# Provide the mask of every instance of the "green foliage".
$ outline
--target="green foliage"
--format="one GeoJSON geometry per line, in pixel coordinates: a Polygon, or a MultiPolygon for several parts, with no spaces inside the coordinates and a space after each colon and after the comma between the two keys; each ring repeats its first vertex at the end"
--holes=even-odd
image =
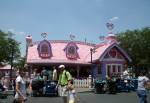
{"type": "Polygon", "coordinates": [[[147,28],[132,30],[128,30],[124,32],[120,33],[117,35],[120,42],[121,47],[125,49],[128,54],[129,54],[132,59],[132,64],[135,68],[139,68],[140,66],[141,70],[143,68],[150,68],[150,29],[149,27],[145,27],[147,28]]]}
{"type": "Polygon", "coordinates": [[[7,53],[6,52],[7,48],[4,46],[9,44],[8,43],[7,39],[6,39],[8,35],[7,34],[2,32],[1,30],[0,33],[0,63],[1,65],[4,61],[4,63],[8,60],[6,59],[7,57],[7,53]]]}
{"type": "Polygon", "coordinates": [[[12,56],[14,61],[15,60],[16,60],[20,57],[20,53],[19,44],[16,40],[11,38],[12,37],[9,37],[13,35],[10,33],[6,33],[2,31],[0,31],[0,65],[5,64],[11,64],[12,56]]]}
{"type": "Polygon", "coordinates": [[[24,69],[25,63],[25,57],[20,57],[20,59],[19,59],[14,63],[14,67],[21,70],[22,69],[24,69]]]}

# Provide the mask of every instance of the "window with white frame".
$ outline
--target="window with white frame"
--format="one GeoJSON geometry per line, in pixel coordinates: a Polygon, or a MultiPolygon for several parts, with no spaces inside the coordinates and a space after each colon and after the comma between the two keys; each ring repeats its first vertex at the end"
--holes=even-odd
{"type": "Polygon", "coordinates": [[[116,74],[121,74],[122,72],[122,64],[106,64],[106,75],[111,76],[109,75],[116,74]]]}
{"type": "Polygon", "coordinates": [[[38,45],[37,49],[38,49],[39,56],[42,58],[50,58],[52,55],[51,45],[49,41],[45,40],[41,41],[38,45]]]}

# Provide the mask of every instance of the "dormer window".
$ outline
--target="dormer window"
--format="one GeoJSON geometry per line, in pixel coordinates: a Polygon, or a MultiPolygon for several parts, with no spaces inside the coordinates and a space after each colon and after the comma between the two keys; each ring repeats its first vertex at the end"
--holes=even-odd
{"type": "Polygon", "coordinates": [[[43,44],[41,47],[41,53],[48,53],[48,45],[47,44],[43,44]]]}
{"type": "Polygon", "coordinates": [[[76,54],[76,47],[74,46],[69,46],[67,49],[68,53],[71,54],[76,54]]]}
{"type": "Polygon", "coordinates": [[[49,42],[45,40],[43,40],[43,41],[39,43],[38,48],[39,56],[42,58],[50,58],[52,55],[51,46],[49,42]]]}
{"type": "Polygon", "coordinates": [[[66,49],[64,49],[66,53],[66,57],[69,59],[76,59],[80,56],[78,56],[78,51],[77,53],[78,48],[76,44],[73,42],[69,42],[65,48],[66,49]]]}

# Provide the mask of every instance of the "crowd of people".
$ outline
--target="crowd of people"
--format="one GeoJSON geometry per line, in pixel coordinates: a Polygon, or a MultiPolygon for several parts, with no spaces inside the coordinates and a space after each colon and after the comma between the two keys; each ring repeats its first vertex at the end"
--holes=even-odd
{"type": "MultiPolygon", "coordinates": [[[[147,98],[148,93],[150,89],[150,79],[149,79],[147,75],[146,77],[147,73],[145,71],[141,71],[138,76],[137,79],[137,88],[136,89],[137,95],[139,99],[139,103],[148,103],[147,98]]],[[[125,69],[122,75],[121,74],[121,78],[120,76],[119,78],[125,81],[126,82],[128,82],[128,79],[130,82],[131,78],[132,80],[134,76],[131,76],[128,70],[126,69],[125,69]]],[[[113,79],[113,75],[111,78],[106,78],[109,79],[113,79]]],[[[114,76],[115,80],[117,78],[119,77],[117,77],[114,76]]]]}
{"type": "MultiPolygon", "coordinates": [[[[47,71],[44,67],[43,70],[42,69],[41,74],[37,73],[36,69],[33,74],[31,76],[30,80],[25,79],[25,73],[21,71],[18,71],[16,74],[15,84],[15,88],[14,101],[12,102],[17,103],[25,103],[26,100],[27,102],[27,93],[31,95],[32,95],[33,91],[33,81],[36,79],[40,80],[40,79],[44,82],[50,79],[55,81],[59,81],[58,82],[57,86],[59,87],[58,89],[58,93],[61,98],[62,96],[62,101],[65,103],[76,103],[77,98],[75,90],[73,85],[73,81],[72,76],[69,71],[68,72],[65,68],[65,65],[60,65],[58,68],[60,72],[59,71],[59,75],[57,75],[57,70],[54,66],[52,73],[52,76],[48,75],[47,71]]],[[[44,88],[43,89],[44,91],[44,88]]]]}
{"type": "MultiPolygon", "coordinates": [[[[47,71],[46,68],[42,68],[44,69],[40,72],[42,73],[38,73],[36,69],[35,70],[33,74],[32,73],[29,79],[25,78],[25,73],[22,71],[17,71],[16,74],[16,79],[15,79],[13,84],[15,92],[14,93],[14,103],[25,103],[26,100],[27,102],[27,94],[32,95],[33,91],[33,82],[35,79],[40,80],[42,80],[45,84],[46,82],[46,81],[50,79],[50,80],[59,81],[57,82],[58,92],[59,96],[63,98],[62,99],[63,103],[77,103],[79,100],[76,93],[73,82],[73,79],[71,74],[67,69],[66,71],[65,65],[59,65],[58,68],[53,67],[53,71],[47,71]],[[58,71],[59,69],[59,74],[56,73],[58,73],[57,69],[58,71]],[[49,75],[50,74],[52,75],[49,75]]],[[[147,90],[150,89],[150,81],[148,77],[147,78],[145,72],[141,72],[137,79],[138,81],[137,91],[137,95],[139,98],[139,103],[148,103],[147,100],[147,90]]],[[[2,78],[1,79],[1,83],[0,83],[3,87],[5,91],[7,91],[9,87],[9,80],[4,77],[2,78]]],[[[125,80],[130,79],[129,74],[127,70],[126,69],[123,73],[122,78],[127,79],[125,80]]],[[[44,87],[42,91],[43,93],[44,89],[44,87]]],[[[106,78],[109,79],[111,78],[106,78]]]]}

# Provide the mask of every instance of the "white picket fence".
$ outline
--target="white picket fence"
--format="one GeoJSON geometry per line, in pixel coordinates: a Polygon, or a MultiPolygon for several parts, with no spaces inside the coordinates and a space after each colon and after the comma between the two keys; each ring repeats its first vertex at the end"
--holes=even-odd
{"type": "MultiPolygon", "coordinates": [[[[91,88],[91,81],[92,81],[91,77],[86,78],[88,79],[74,79],[74,84],[75,88],[91,88]]],[[[93,80],[94,82],[94,79],[93,80]]]]}

